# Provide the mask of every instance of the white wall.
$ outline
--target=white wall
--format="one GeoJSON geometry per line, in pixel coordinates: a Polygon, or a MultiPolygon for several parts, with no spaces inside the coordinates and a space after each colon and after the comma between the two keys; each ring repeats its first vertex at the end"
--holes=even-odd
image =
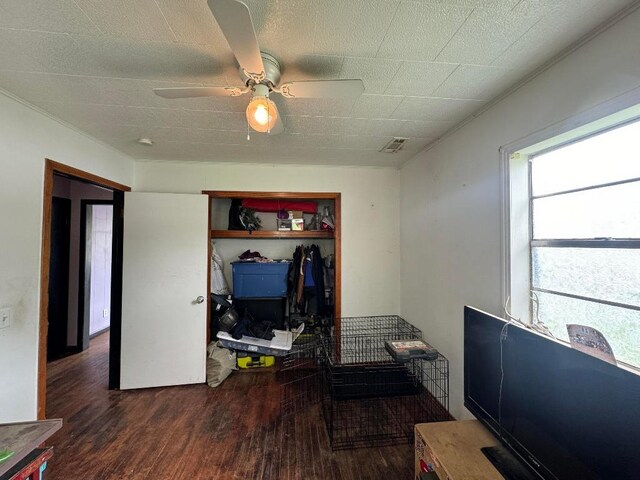
{"type": "Polygon", "coordinates": [[[501,314],[501,234],[500,163],[498,148],[556,124],[569,124],[563,121],[640,87],[640,11],[636,11],[564,59],[504,100],[431,149],[419,155],[401,169],[401,242],[402,314],[410,321],[422,328],[426,338],[451,361],[450,389],[452,414],[458,418],[470,415],[463,408],[463,305],[470,304],[495,314],[501,314]]]}
{"type": "MultiPolygon", "coordinates": [[[[172,162],[137,162],[135,169],[135,190],[150,192],[199,193],[203,190],[305,191],[329,191],[342,193],[342,315],[347,316],[400,313],[399,224],[399,172],[393,169],[379,168],[284,166],[273,166],[172,162]]],[[[267,244],[254,240],[256,250],[267,244]]],[[[233,259],[225,258],[226,263],[233,259]]]]}
{"type": "Polygon", "coordinates": [[[132,161],[124,155],[66,127],[6,96],[0,94],[0,168],[2,183],[0,190],[0,218],[3,223],[0,234],[0,305],[13,307],[13,325],[0,331],[0,422],[28,420],[36,417],[40,266],[44,165],[46,157],[125,184],[132,185],[133,173],[132,161]]]}

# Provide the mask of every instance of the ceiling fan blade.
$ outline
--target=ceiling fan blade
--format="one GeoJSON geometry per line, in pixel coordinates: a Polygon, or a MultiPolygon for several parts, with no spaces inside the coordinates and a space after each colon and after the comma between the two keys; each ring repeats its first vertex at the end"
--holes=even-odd
{"type": "Polygon", "coordinates": [[[155,94],[168,99],[200,97],[232,97],[239,96],[249,91],[249,89],[244,89],[236,87],[174,87],[172,88],[157,88],[153,89],[155,94]]]}
{"type": "Polygon", "coordinates": [[[269,135],[276,135],[282,133],[284,130],[284,126],[282,120],[282,118],[280,114],[278,114],[277,117],[275,125],[274,125],[269,132],[269,135]]]}
{"type": "Polygon", "coordinates": [[[285,97],[290,98],[355,98],[361,95],[364,91],[364,85],[361,79],[349,79],[347,80],[329,80],[307,81],[299,81],[289,82],[281,85],[278,91],[285,97]]]}
{"type": "Polygon", "coordinates": [[[208,4],[240,66],[248,76],[258,82],[264,79],[265,71],[258,43],[248,7],[239,0],[208,0],[208,4]]]}

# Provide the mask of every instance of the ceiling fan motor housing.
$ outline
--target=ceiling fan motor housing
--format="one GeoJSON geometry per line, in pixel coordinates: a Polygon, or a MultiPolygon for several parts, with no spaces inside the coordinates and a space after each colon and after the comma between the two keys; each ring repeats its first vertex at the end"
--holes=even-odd
{"type": "Polygon", "coordinates": [[[269,87],[263,84],[257,84],[253,89],[252,94],[252,98],[255,97],[269,97],[270,89],[269,87]]]}
{"type": "MultiPolygon", "coordinates": [[[[281,78],[280,65],[276,58],[269,54],[264,52],[260,52],[265,71],[264,74],[264,79],[259,82],[260,84],[268,86],[270,90],[277,86],[279,83],[281,78]]],[[[242,81],[248,86],[256,81],[253,78],[247,75],[242,67],[240,67],[239,71],[242,81]]]]}

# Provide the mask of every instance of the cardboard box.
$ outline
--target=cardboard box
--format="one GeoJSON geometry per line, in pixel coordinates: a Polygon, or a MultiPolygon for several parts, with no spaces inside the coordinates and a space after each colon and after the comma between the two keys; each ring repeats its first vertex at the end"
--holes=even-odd
{"type": "Polygon", "coordinates": [[[291,220],[291,230],[294,231],[304,231],[304,220],[301,218],[295,218],[291,220]]]}
{"type": "Polygon", "coordinates": [[[301,211],[289,211],[289,218],[292,219],[302,219],[303,217],[303,212],[301,211]]]}
{"type": "Polygon", "coordinates": [[[278,219],[277,221],[277,225],[278,231],[290,231],[292,228],[292,220],[288,219],[278,219]]]}

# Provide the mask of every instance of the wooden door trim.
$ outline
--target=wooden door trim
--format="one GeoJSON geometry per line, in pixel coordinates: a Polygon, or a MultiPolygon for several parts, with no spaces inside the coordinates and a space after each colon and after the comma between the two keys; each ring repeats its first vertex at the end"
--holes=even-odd
{"type": "Polygon", "coordinates": [[[103,177],[54,161],[47,158],[45,164],[45,177],[49,169],[53,173],[60,174],[60,175],[73,177],[78,180],[89,182],[95,185],[105,187],[109,189],[127,192],[131,191],[131,187],[119,183],[103,177]]]}
{"type": "Polygon", "coordinates": [[[335,270],[334,287],[334,312],[335,326],[337,331],[340,332],[341,306],[342,277],[341,272],[341,193],[336,193],[334,199],[334,253],[335,270]]]}
{"type": "Polygon", "coordinates": [[[51,237],[51,217],[54,174],[59,174],[114,190],[123,191],[131,191],[130,187],[79,169],[45,158],[43,198],[42,239],[41,251],[40,296],[38,355],[37,390],[37,419],[45,419],[46,399],[46,367],[47,361],[46,357],[47,347],[48,319],[48,292],[51,237]]]}

